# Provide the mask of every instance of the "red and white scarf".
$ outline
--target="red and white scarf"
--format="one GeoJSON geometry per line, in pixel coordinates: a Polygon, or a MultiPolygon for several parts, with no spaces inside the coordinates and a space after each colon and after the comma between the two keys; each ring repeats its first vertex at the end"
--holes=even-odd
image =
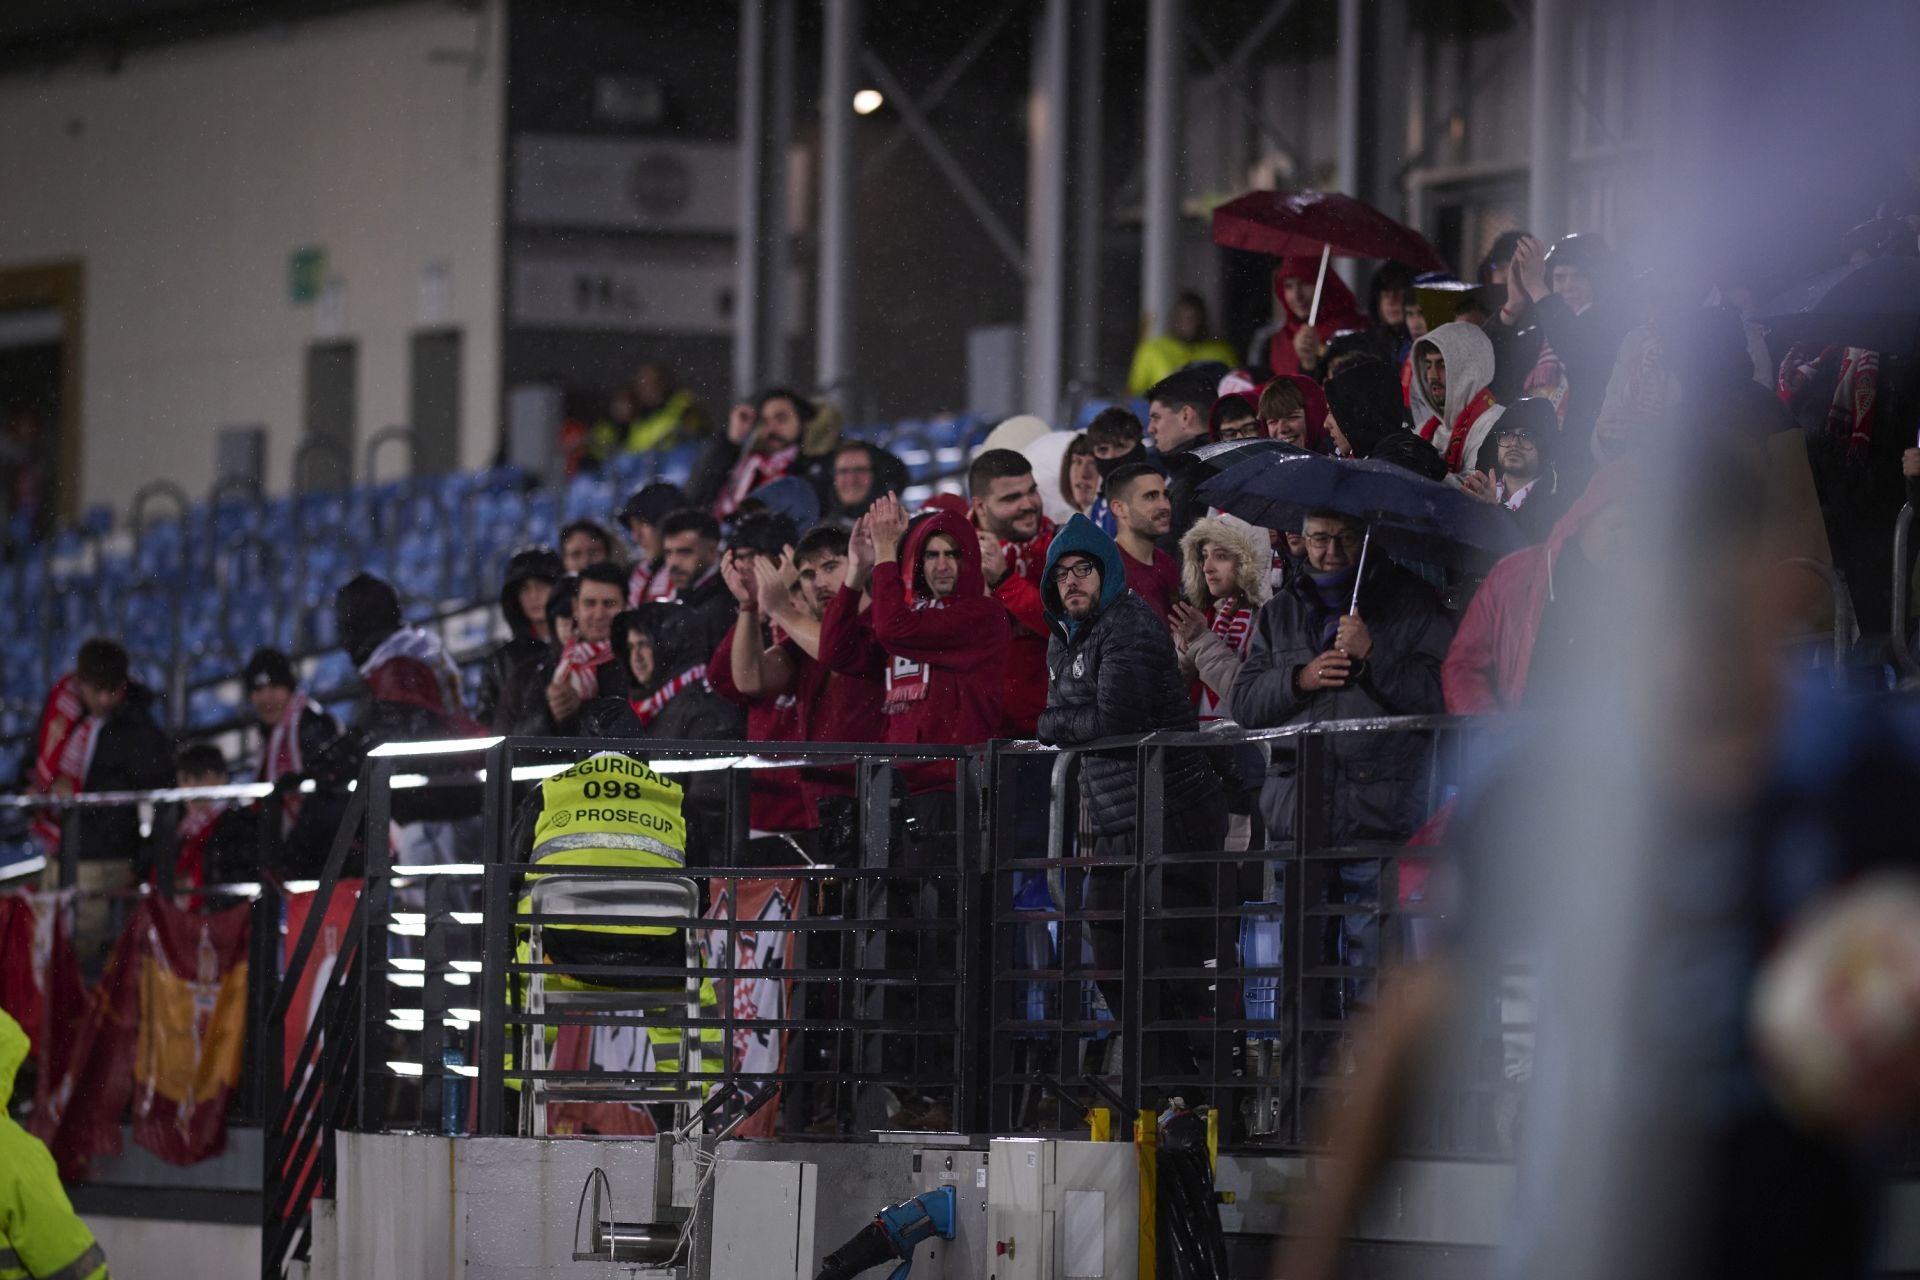
{"type": "MultiPolygon", "coordinates": [[[[1208,613],[1209,630],[1224,641],[1231,651],[1244,659],[1249,649],[1256,611],[1237,596],[1226,600],[1216,600],[1208,613]]],[[[1214,691],[1202,681],[1197,681],[1196,714],[1201,721],[1218,720],[1225,693],[1214,691]]]]}
{"type": "Polygon", "coordinates": [[[661,713],[674,697],[696,683],[705,684],[707,669],[706,664],[697,664],[671,678],[661,687],[643,698],[630,701],[630,706],[643,727],[650,725],[661,713]]]}
{"type": "MultiPolygon", "coordinates": [[[[1458,474],[1462,466],[1464,449],[1473,425],[1495,402],[1490,388],[1483,388],[1461,411],[1448,438],[1443,454],[1449,473],[1458,474]]],[[[1442,420],[1435,414],[1419,429],[1422,440],[1432,443],[1442,420]]]]}
{"type": "Polygon", "coordinates": [[[670,600],[675,592],[668,569],[663,561],[657,570],[650,570],[644,563],[635,565],[630,575],[628,597],[628,607],[637,607],[645,602],[670,600]]]}
{"type": "MultiPolygon", "coordinates": [[[[304,694],[297,691],[289,700],[280,719],[269,731],[263,747],[258,781],[272,782],[289,775],[297,776],[304,772],[304,762],[300,742],[300,722],[309,709],[317,714],[324,714],[318,704],[304,694]]],[[[290,831],[298,815],[302,798],[297,791],[282,796],[281,823],[283,836],[290,831]]]]}
{"type": "Polygon", "coordinates": [[[746,496],[761,485],[786,475],[798,456],[799,447],[797,442],[770,454],[753,453],[740,461],[735,470],[730,484],[715,503],[714,514],[721,519],[732,515],[746,496]]]}
{"type": "MultiPolygon", "coordinates": [[[[68,672],[60,677],[49,694],[37,731],[35,756],[29,775],[29,790],[38,793],[50,793],[57,778],[67,775],[75,791],[80,790],[84,777],[84,762],[76,776],[64,774],[62,765],[72,738],[86,725],[88,717],[76,689],[74,673],[68,672]]],[[[45,845],[49,856],[58,849],[62,826],[57,815],[46,811],[36,811],[31,824],[32,834],[45,845]]],[[[83,762],[87,745],[84,741],[80,749],[83,762]]]]}
{"type": "Polygon", "coordinates": [[[589,642],[576,640],[565,647],[559,658],[553,680],[553,684],[564,684],[571,688],[583,699],[595,697],[599,692],[598,668],[612,660],[612,649],[609,641],[589,642]]]}
{"type": "Polygon", "coordinates": [[[1781,402],[1791,408],[1793,398],[1831,361],[1838,360],[1839,366],[1835,390],[1826,415],[1825,430],[1831,440],[1844,442],[1846,457],[1853,462],[1864,461],[1875,427],[1880,353],[1862,348],[1829,346],[1810,356],[1807,348],[1796,346],[1791,348],[1778,373],[1776,389],[1781,402]]]}

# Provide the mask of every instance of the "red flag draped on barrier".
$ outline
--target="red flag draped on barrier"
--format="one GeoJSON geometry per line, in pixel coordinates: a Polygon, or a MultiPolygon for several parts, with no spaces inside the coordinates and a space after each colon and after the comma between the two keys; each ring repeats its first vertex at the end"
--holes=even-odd
{"type": "Polygon", "coordinates": [[[86,1006],[86,992],[72,944],[70,893],[17,891],[0,895],[0,1007],[12,1016],[29,1035],[37,1073],[36,1107],[43,1105],[46,1095],[69,1068],[73,1046],[86,1006]]]}
{"type": "MultiPolygon", "coordinates": [[[[348,929],[363,883],[360,879],[340,879],[325,906],[320,930],[302,971],[294,977],[294,992],[284,1018],[284,1082],[291,1084],[297,1060],[346,939],[348,929]]],[[[287,894],[281,963],[283,971],[319,898],[319,892],[287,894]]]]}
{"type": "Polygon", "coordinates": [[[90,1000],[68,1068],[31,1118],[31,1129],[51,1147],[65,1178],[84,1178],[91,1158],[121,1152],[120,1124],[131,1107],[134,1141],[170,1163],[186,1165],[219,1153],[225,1146],[225,1109],[242,1069],[247,1005],[247,953],[251,907],[243,905],[213,914],[192,914],[154,896],[138,903],[90,1000]]]}

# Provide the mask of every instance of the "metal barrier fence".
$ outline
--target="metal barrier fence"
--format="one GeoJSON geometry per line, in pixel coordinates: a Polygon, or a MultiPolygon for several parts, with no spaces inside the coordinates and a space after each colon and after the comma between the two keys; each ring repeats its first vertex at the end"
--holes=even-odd
{"type": "MultiPolygon", "coordinates": [[[[315,958],[324,911],[286,940],[285,979],[274,985],[282,886],[266,867],[256,897],[255,1085],[266,1135],[264,1275],[278,1275],[307,1245],[307,1203],[334,1187],[330,1131],[398,1129],[507,1135],[534,1124],[529,1085],[556,1106],[606,1103],[659,1127],[729,1128],[785,1111],[776,1131],[815,1140],[902,1126],[1003,1133],[1078,1129],[1090,1104],[1131,1114],[1172,1094],[1220,1108],[1222,1145],[1298,1151],[1314,1101],[1343,1088],[1354,1051],[1352,1016],[1371,1003],[1395,956],[1419,945],[1437,907],[1413,886],[1413,858],[1445,855],[1404,841],[1471,769],[1490,722],[1428,717],[1113,740],[1067,751],[1011,741],[969,751],[807,743],[791,755],[744,743],[506,739],[386,746],[367,761],[315,887],[320,903],[352,894],[345,934],[300,1045],[284,1044],[297,981],[315,958]],[[600,751],[631,753],[690,789],[690,804],[719,823],[706,865],[687,868],[542,867],[516,837],[515,816],[540,781],[600,751]],[[663,884],[694,885],[698,894],[646,921],[699,944],[677,953],[536,958],[531,936],[607,919],[527,892],[535,875],[645,897],[663,884]],[[1203,840],[1164,821],[1168,762],[1192,751],[1249,781],[1277,758],[1297,784],[1286,831],[1270,831],[1260,811],[1212,814],[1203,840]],[[1338,808],[1353,744],[1385,734],[1421,743],[1401,829],[1358,829],[1338,808]],[[750,793],[771,771],[832,782],[834,828],[811,843],[755,839],[750,793]],[[1133,840],[1096,839],[1085,820],[1076,769],[1100,754],[1130,759],[1144,823],[1133,840]],[[630,1044],[651,1032],[677,1043],[671,1067],[658,1055],[609,1067],[532,1053],[549,1031],[630,1044]],[[614,993],[589,1003],[529,1000],[556,970],[614,993]],[[744,984],[767,982],[773,943],[784,1001],[769,1012],[736,1000],[744,984]],[[951,764],[953,791],[911,794],[897,769],[951,764]],[[747,915],[740,903],[776,885],[788,891],[786,912],[747,915]],[[737,1060],[738,1045],[785,1040],[787,1055],[737,1060]],[[684,989],[691,980],[703,998],[663,1002],[654,988],[684,989]],[[437,841],[393,840],[424,822],[440,831],[437,841]]],[[[1500,1018],[1501,990],[1474,1003],[1484,1052],[1441,1128],[1414,1138],[1415,1150],[1479,1156],[1501,1155],[1502,1049],[1527,1028],[1500,1018]]],[[[71,806],[157,802],[203,792],[74,798],[71,806]]]]}

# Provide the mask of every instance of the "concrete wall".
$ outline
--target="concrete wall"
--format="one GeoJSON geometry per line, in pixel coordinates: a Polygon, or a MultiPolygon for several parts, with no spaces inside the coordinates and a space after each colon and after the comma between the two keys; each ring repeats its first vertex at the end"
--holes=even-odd
{"type": "Polygon", "coordinates": [[[479,465],[493,453],[497,432],[504,0],[489,0],[470,9],[436,2],[401,5],[136,52],[114,69],[88,65],[0,77],[0,172],[8,175],[0,215],[0,270],[67,258],[84,263],[81,501],[122,503],[144,480],[166,476],[202,493],[213,479],[213,433],[220,424],[257,421],[269,426],[268,484],[284,490],[301,429],[303,356],[327,309],[290,301],[289,254],[318,246],[345,296],[338,335],[359,340],[358,436],[408,419],[407,339],[425,318],[464,330],[462,464],[479,465]],[[451,276],[444,316],[422,315],[422,271],[442,262],[451,276]]]}
{"type": "Polygon", "coordinates": [[[252,1280],[260,1274],[261,1231],[259,1227],[159,1219],[97,1217],[88,1215],[87,1222],[105,1252],[113,1280],[252,1280]]]}

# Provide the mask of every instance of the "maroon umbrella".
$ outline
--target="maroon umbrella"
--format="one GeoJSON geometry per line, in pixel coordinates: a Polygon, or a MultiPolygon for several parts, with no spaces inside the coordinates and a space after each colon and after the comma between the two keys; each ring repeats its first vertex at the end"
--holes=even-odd
{"type": "Polygon", "coordinates": [[[1422,235],[1356,199],[1342,194],[1306,191],[1254,191],[1221,205],[1214,210],[1212,237],[1216,244],[1281,257],[1327,253],[1396,261],[1420,271],[1448,271],[1450,266],[1422,235]]]}
{"type": "Polygon", "coordinates": [[[1343,194],[1307,191],[1254,191],[1215,208],[1212,238],[1219,245],[1282,257],[1320,255],[1320,262],[1308,323],[1316,323],[1328,260],[1335,250],[1345,256],[1394,260],[1419,270],[1448,271],[1448,264],[1423,236],[1358,200],[1343,194]]]}

